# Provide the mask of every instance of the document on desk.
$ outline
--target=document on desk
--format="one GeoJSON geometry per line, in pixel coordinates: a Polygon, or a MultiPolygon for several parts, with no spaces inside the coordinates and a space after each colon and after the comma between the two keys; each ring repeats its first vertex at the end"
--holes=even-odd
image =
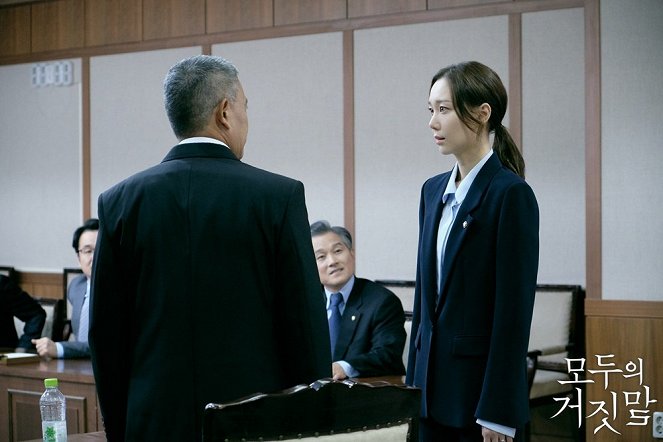
{"type": "Polygon", "coordinates": [[[40,361],[39,355],[30,353],[0,353],[0,364],[5,365],[10,365],[40,361]]]}

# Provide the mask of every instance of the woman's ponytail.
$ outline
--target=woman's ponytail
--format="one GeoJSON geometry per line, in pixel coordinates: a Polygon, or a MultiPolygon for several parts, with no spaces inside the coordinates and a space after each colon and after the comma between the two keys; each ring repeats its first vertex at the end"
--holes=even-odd
{"type": "Polygon", "coordinates": [[[525,177],[525,164],[521,153],[506,128],[500,123],[498,123],[494,130],[494,134],[493,149],[504,166],[508,168],[524,179],[525,177]]]}

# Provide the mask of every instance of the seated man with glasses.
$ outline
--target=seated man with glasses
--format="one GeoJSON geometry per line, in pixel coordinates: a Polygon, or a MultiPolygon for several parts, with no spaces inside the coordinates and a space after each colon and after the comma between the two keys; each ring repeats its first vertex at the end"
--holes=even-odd
{"type": "Polygon", "coordinates": [[[75,278],[68,287],[67,297],[72,306],[72,314],[71,323],[72,331],[76,338],[75,341],[54,342],[49,338],[45,337],[31,341],[36,345],[37,351],[41,357],[62,358],[86,358],[90,356],[88,341],[89,317],[89,297],[90,281],[93,259],[99,227],[99,221],[95,218],[90,218],[74,232],[72,247],[76,252],[83,274],[75,278]]]}

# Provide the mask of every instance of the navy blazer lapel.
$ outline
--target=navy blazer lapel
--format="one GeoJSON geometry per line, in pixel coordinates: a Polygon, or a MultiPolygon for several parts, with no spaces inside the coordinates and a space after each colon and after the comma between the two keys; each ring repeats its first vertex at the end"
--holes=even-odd
{"type": "Polygon", "coordinates": [[[437,265],[437,233],[442,215],[442,209],[445,205],[442,201],[442,197],[451,176],[451,170],[438,176],[430,181],[431,191],[424,195],[424,202],[426,210],[424,220],[423,231],[421,237],[428,240],[428,244],[422,244],[423,255],[420,260],[422,267],[422,275],[427,276],[426,280],[421,289],[422,296],[425,296],[426,309],[429,314],[429,319],[433,319],[433,314],[437,297],[437,278],[438,274],[437,265]]]}
{"type": "Polygon", "coordinates": [[[340,332],[338,338],[333,354],[335,360],[341,360],[345,355],[355,333],[356,328],[362,315],[361,310],[363,302],[362,298],[363,284],[356,277],[355,282],[342,315],[340,332]]]}
{"type": "Polygon", "coordinates": [[[438,230],[444,204],[442,200],[443,195],[451,175],[451,171],[436,177],[430,184],[433,190],[424,196],[424,203],[426,208],[426,212],[423,229],[422,238],[431,238],[427,244],[423,244],[422,275],[426,275],[429,278],[424,282],[421,293],[425,298],[429,319],[432,319],[437,299],[438,288],[437,279],[438,272],[437,265],[437,238],[438,230]]]}
{"type": "Polygon", "coordinates": [[[496,154],[494,152],[481,169],[475,178],[463,202],[459,208],[454,222],[448,237],[444,255],[445,257],[442,268],[442,277],[443,285],[440,291],[440,295],[437,300],[436,312],[440,312],[440,307],[444,304],[444,300],[449,274],[467,232],[471,230],[473,221],[472,212],[480,203],[486,189],[489,185],[493,177],[502,166],[496,154]]]}

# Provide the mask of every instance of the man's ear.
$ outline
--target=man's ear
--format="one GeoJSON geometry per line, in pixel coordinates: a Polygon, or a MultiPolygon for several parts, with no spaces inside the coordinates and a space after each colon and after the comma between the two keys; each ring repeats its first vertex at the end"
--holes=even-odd
{"type": "Polygon", "coordinates": [[[230,106],[228,99],[224,98],[217,106],[215,109],[215,115],[217,126],[220,128],[229,129],[230,127],[228,118],[228,114],[230,106]]]}

